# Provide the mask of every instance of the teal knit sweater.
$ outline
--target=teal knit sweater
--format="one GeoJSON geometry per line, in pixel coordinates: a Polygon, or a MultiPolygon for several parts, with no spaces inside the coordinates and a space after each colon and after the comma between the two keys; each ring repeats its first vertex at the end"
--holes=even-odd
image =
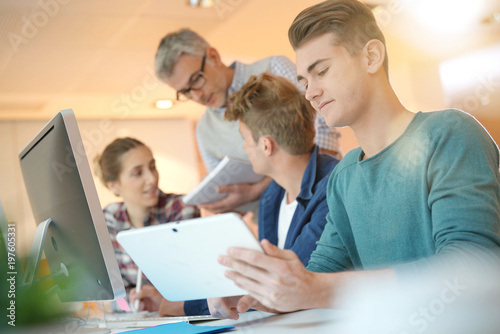
{"type": "Polygon", "coordinates": [[[418,112],[402,135],[378,154],[364,160],[361,147],[350,151],[334,170],[329,180],[327,195],[329,209],[327,224],[308,265],[309,270],[319,272],[332,272],[353,269],[372,269],[391,267],[419,270],[438,254],[445,254],[471,246],[486,249],[498,248],[500,244],[499,232],[500,222],[499,154],[498,147],[482,126],[470,115],[460,111],[451,109],[426,113],[418,112]]]}

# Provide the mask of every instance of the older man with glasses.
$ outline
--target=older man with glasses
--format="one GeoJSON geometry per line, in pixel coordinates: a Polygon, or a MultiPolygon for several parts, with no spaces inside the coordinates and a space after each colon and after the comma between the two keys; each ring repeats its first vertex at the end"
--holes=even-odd
{"type": "MultiPolygon", "coordinates": [[[[248,160],[248,156],[243,149],[243,139],[238,130],[238,122],[229,122],[224,120],[224,115],[227,105],[227,98],[229,94],[239,91],[250,76],[266,72],[285,77],[302,90],[304,89],[296,80],[296,68],[292,61],[283,56],[272,56],[248,65],[237,61],[228,66],[222,63],[221,58],[217,50],[209,45],[201,36],[188,29],[182,29],[165,36],[160,43],[156,56],[156,73],[159,79],[177,91],[177,100],[181,101],[192,100],[208,107],[197,125],[196,136],[201,156],[208,172],[214,169],[217,165],[226,155],[236,158],[248,160]]],[[[270,179],[266,178],[262,181],[253,185],[244,184],[220,187],[219,191],[229,195],[219,202],[203,205],[207,210],[217,213],[231,211],[240,206],[252,202],[257,203],[260,196],[269,183],[270,179]]],[[[337,130],[329,129],[322,117],[318,114],[315,124],[317,133],[315,141],[323,152],[340,155],[340,148],[338,142],[340,135],[337,130]]]]}
{"type": "Polygon", "coordinates": [[[206,59],[206,55],[204,55],[202,59],[202,64],[200,69],[197,73],[193,73],[188,82],[188,87],[180,90],[176,92],[176,97],[178,101],[184,102],[189,100],[193,98],[192,92],[196,92],[202,90],[206,82],[206,79],[203,72],[204,72],[205,63],[206,59]]]}

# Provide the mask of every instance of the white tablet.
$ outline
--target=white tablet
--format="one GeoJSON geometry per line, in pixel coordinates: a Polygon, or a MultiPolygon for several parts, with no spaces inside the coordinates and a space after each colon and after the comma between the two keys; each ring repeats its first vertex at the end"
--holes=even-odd
{"type": "Polygon", "coordinates": [[[218,256],[226,254],[228,247],[238,247],[262,251],[259,243],[243,220],[236,213],[227,213],[219,215],[164,224],[119,232],[116,238],[119,242],[150,281],[167,300],[178,301],[242,295],[247,293],[223,275],[227,268],[217,262],[218,256]]]}

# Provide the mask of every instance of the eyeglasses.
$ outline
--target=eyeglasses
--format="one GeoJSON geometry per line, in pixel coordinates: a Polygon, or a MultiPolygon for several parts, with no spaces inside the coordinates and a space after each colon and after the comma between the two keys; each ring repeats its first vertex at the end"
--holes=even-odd
{"type": "Polygon", "coordinates": [[[191,91],[198,91],[202,89],[206,83],[206,79],[203,74],[205,65],[206,55],[203,55],[201,67],[198,73],[192,75],[189,84],[188,88],[177,91],[176,96],[177,100],[182,102],[190,100],[192,98],[191,91]]]}

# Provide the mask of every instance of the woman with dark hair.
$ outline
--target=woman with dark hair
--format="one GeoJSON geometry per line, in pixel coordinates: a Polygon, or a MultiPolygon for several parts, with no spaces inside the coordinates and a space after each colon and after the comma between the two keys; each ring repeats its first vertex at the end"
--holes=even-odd
{"type": "MultiPolygon", "coordinates": [[[[125,137],[116,139],[105,148],[101,155],[97,156],[94,161],[96,174],[105,186],[117,196],[121,197],[123,201],[107,205],[103,210],[113,246],[127,293],[136,286],[138,268],[125,251],[116,240],[117,233],[121,231],[175,221],[199,217],[199,211],[197,207],[184,204],[181,199],[182,195],[165,193],[158,189],[159,175],[152,152],[145,144],[134,138],[125,137]]],[[[154,299],[148,298],[143,300],[144,304],[139,309],[158,310],[159,305],[154,305],[154,299]]],[[[144,286],[141,288],[146,290],[154,288],[144,276],[143,278],[144,286]]],[[[161,302],[161,296],[158,292],[159,300],[161,302]]]]}

